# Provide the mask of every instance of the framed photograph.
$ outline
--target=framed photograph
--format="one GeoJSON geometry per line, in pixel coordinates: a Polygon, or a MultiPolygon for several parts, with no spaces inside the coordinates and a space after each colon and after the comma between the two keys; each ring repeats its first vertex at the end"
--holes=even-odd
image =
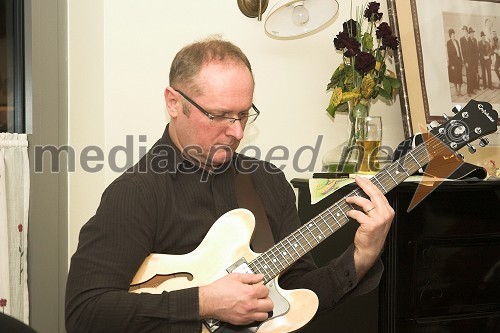
{"type": "MultiPolygon", "coordinates": [[[[500,3],[496,0],[388,0],[388,7],[392,26],[401,41],[401,46],[396,57],[398,72],[403,82],[401,100],[403,119],[407,124],[404,131],[407,137],[417,133],[426,131],[426,126],[433,121],[444,122],[443,114],[453,115],[452,108],[456,105],[465,106],[471,99],[491,103],[495,110],[500,111],[500,55],[498,38],[500,34],[500,3]]],[[[500,130],[488,136],[491,145],[485,148],[478,149],[474,155],[464,149],[460,150],[467,162],[487,167],[492,163],[500,168],[500,130]]]]}

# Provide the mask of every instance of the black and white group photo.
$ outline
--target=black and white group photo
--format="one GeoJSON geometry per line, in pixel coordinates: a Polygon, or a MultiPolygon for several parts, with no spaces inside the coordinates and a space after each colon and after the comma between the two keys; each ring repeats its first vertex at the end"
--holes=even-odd
{"type": "Polygon", "coordinates": [[[457,14],[449,14],[443,16],[446,33],[447,66],[451,101],[461,103],[471,99],[477,99],[496,104],[500,103],[500,49],[498,33],[499,26],[495,26],[496,17],[472,15],[468,16],[457,14]]]}

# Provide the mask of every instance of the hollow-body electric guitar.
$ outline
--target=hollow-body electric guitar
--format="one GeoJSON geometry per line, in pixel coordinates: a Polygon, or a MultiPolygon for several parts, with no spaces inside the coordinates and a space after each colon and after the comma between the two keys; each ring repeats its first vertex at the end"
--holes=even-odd
{"type": "MultiPolygon", "coordinates": [[[[213,319],[203,321],[203,333],[216,332],[220,333],[239,332],[247,333],[254,332],[291,332],[300,328],[310,321],[317,311],[318,297],[308,289],[284,290],[277,283],[279,275],[309,251],[344,225],[349,221],[346,212],[356,208],[344,201],[347,196],[365,196],[359,186],[344,197],[265,252],[260,254],[253,252],[250,248],[250,241],[254,230],[255,222],[253,214],[245,209],[236,209],[228,212],[216,221],[198,247],[190,253],[184,255],[150,254],[145,260],[132,281],[130,291],[137,293],[152,293],[156,294],[209,284],[231,272],[264,274],[264,280],[274,304],[272,315],[269,319],[246,326],[236,326],[213,319]]],[[[424,142],[373,176],[370,180],[385,194],[429,162],[436,156],[455,155],[458,149],[483,136],[496,131],[498,115],[490,104],[471,100],[463,109],[454,108],[456,115],[445,123],[431,130],[424,142]]],[[[480,144],[486,144],[486,138],[482,138],[480,144]]]]}

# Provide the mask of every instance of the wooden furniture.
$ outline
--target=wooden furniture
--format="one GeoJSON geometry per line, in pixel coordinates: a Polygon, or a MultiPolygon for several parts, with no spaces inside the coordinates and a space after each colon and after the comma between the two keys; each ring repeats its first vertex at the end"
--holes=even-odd
{"type": "MultiPolygon", "coordinates": [[[[386,195],[396,213],[382,256],[385,268],[379,288],[358,298],[340,305],[332,311],[320,315],[300,332],[385,332],[389,333],[412,332],[500,332],[500,181],[447,181],[442,184],[410,212],[406,211],[417,188],[417,183],[403,182],[386,195]]],[[[354,184],[347,185],[315,205],[310,204],[308,179],[293,179],[292,184],[298,191],[298,207],[300,219],[305,223],[340,199],[354,188],[354,184]]],[[[311,251],[320,266],[341,252],[352,242],[358,223],[352,221],[311,251]]]]}

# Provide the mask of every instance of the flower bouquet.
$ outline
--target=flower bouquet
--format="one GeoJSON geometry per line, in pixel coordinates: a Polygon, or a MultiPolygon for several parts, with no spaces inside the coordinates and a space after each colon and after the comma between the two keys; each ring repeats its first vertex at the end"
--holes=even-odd
{"type": "Polygon", "coordinates": [[[334,72],[327,86],[327,91],[332,91],[331,99],[326,110],[333,117],[339,112],[348,112],[349,124],[349,137],[347,143],[342,152],[339,167],[343,169],[334,171],[343,171],[345,161],[351,156],[355,142],[354,125],[356,117],[363,117],[368,115],[371,100],[380,97],[392,101],[400,86],[400,82],[393,71],[388,69],[386,62],[393,57],[393,51],[398,49],[399,41],[397,37],[393,35],[392,29],[387,22],[381,22],[383,14],[379,12],[380,2],[369,2],[365,8],[357,9],[356,20],[350,19],[343,23],[343,29],[333,40],[335,48],[343,54],[342,61],[334,72]]]}

